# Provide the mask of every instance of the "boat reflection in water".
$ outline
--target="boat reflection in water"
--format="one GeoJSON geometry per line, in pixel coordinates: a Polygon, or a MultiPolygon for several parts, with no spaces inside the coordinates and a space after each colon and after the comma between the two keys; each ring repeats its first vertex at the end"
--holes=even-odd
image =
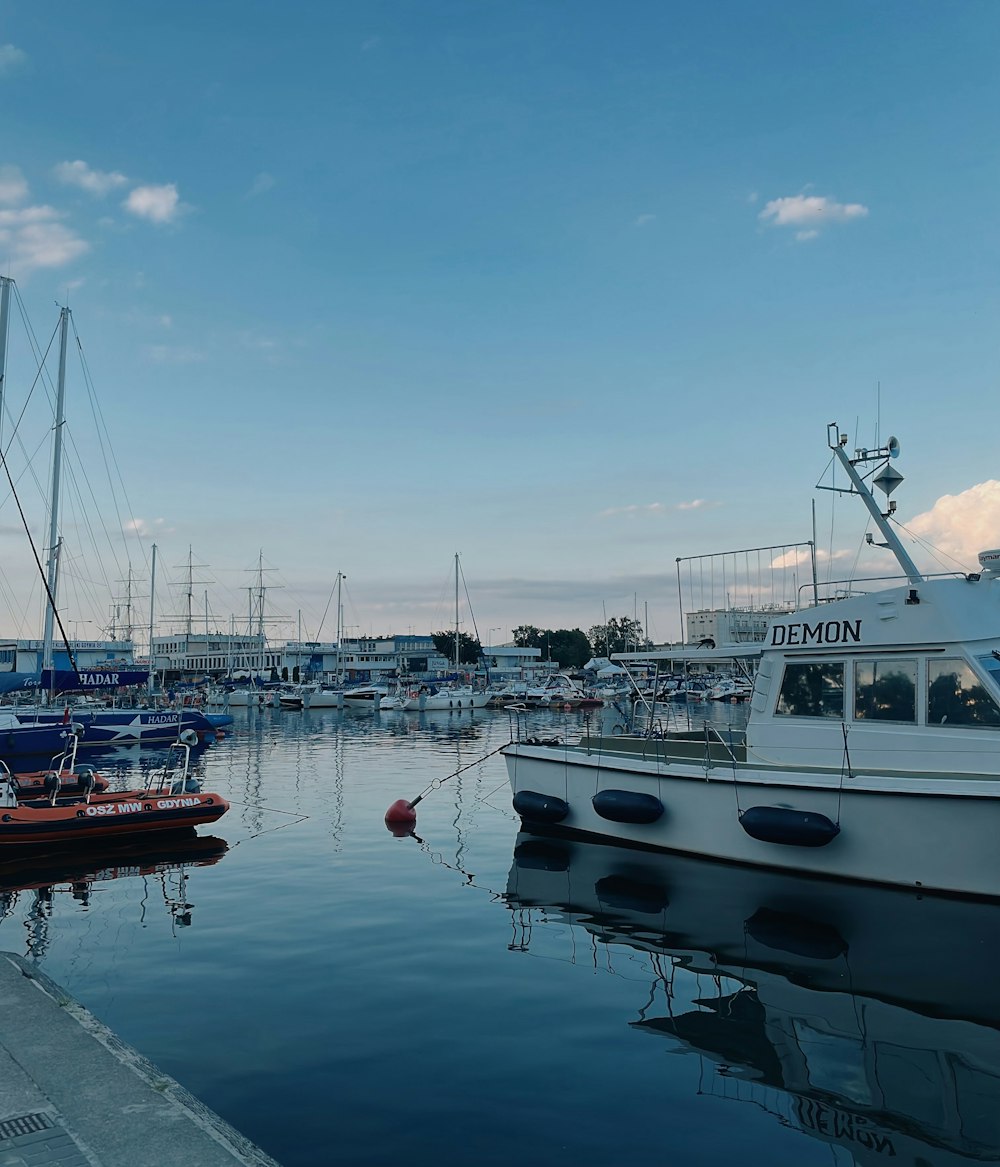
{"type": "Polygon", "coordinates": [[[696,1054],[714,1068],[704,1076],[713,1094],[762,1106],[783,1123],[848,1151],[860,1165],[890,1160],[912,1165],[1000,1162],[1000,995],[995,988],[1000,955],[1000,904],[923,896],[903,891],[825,881],[683,857],[520,833],[506,893],[520,948],[530,948],[547,922],[587,930],[595,943],[647,953],[654,993],[645,996],[632,1027],[665,1038],[676,1051],[696,1054]]]}
{"type": "Polygon", "coordinates": [[[96,885],[127,878],[154,877],[159,881],[165,905],[172,919],[172,925],[184,927],[192,924],[192,906],[186,895],[189,869],[217,864],[229,848],[225,840],[211,836],[200,836],[192,830],[164,834],[144,842],[112,840],[99,846],[77,846],[60,850],[37,851],[0,864],[0,922],[10,915],[25,895],[32,897],[28,913],[29,953],[39,959],[48,944],[48,924],[56,897],[69,897],[85,909],[96,885]]]}

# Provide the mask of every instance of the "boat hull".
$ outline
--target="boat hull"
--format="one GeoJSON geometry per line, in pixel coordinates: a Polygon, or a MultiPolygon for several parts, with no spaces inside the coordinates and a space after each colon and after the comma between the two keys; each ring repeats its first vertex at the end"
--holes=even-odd
{"type": "Polygon", "coordinates": [[[311,709],[330,708],[341,708],[344,703],[343,693],[339,691],[329,691],[321,690],[310,695],[307,700],[307,708],[311,709]]]}
{"type": "Polygon", "coordinates": [[[0,852],[43,844],[72,844],[100,838],[127,837],[142,833],[183,829],[215,822],[229,810],[229,803],[216,793],[151,793],[147,791],[131,791],[123,793],[96,795],[88,801],[59,799],[54,806],[43,800],[32,801],[5,808],[0,813],[0,852]]]}
{"type": "Polygon", "coordinates": [[[650,742],[647,757],[591,751],[581,746],[552,747],[513,743],[504,750],[513,793],[563,799],[570,807],[558,828],[632,844],[748,864],[860,881],[1000,898],[1000,781],[974,778],[933,780],[902,775],[860,778],[738,765],[700,765],[691,761],[665,763],[655,756],[656,742],[650,742]],[[761,807],[796,813],[813,823],[824,820],[838,828],[817,846],[815,832],[767,839],[752,836],[740,820],[743,813],[761,807]],[[614,821],[598,813],[593,800],[604,791],[630,792],[658,799],[664,812],[651,822],[614,821]]]}
{"type": "Polygon", "coordinates": [[[485,708],[491,699],[490,692],[465,690],[463,691],[441,692],[434,694],[421,694],[403,699],[400,706],[403,710],[427,712],[485,708]]]}
{"type": "MultiPolygon", "coordinates": [[[[194,730],[200,738],[214,740],[217,727],[198,711],[190,710],[166,711],[142,709],[108,709],[91,711],[71,710],[72,722],[83,727],[78,748],[123,744],[173,743],[183,730],[194,730]]],[[[46,730],[57,737],[65,748],[64,732],[66,717],[63,711],[42,711],[18,714],[22,726],[0,735],[0,756],[7,756],[5,745],[9,745],[12,753],[44,752],[47,748],[25,739],[23,748],[19,740],[20,730],[46,730]],[[13,744],[6,740],[14,738],[13,744]]]]}
{"type": "Polygon", "coordinates": [[[67,734],[64,725],[32,724],[4,728],[0,733],[0,760],[9,765],[12,770],[18,767],[12,760],[18,758],[47,758],[63,754],[67,748],[67,734]]]}

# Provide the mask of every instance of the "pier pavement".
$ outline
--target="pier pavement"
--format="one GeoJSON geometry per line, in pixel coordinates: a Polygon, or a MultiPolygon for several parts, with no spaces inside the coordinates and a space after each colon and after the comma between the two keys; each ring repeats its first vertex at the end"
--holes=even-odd
{"type": "Polygon", "coordinates": [[[272,1159],[121,1039],[37,968],[11,952],[0,953],[0,1167],[280,1167],[272,1159]]]}

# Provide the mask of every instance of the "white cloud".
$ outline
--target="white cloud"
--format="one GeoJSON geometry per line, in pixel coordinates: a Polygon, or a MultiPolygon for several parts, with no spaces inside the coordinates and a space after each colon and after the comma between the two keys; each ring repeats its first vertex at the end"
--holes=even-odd
{"type": "Polygon", "coordinates": [[[36,269],[64,266],[89,250],[89,244],[58,220],[64,217],[50,206],[35,206],[20,209],[0,211],[0,249],[9,256],[14,271],[26,274],[36,269]]]}
{"type": "Polygon", "coordinates": [[[12,75],[28,62],[27,55],[24,51],[9,43],[0,45],[0,77],[12,75]]]}
{"type": "Polygon", "coordinates": [[[28,184],[22,172],[16,165],[0,165],[0,204],[14,205],[23,201],[28,196],[29,190],[28,184]]]}
{"type": "Polygon", "coordinates": [[[708,509],[713,509],[721,505],[720,503],[703,499],[695,499],[688,501],[684,501],[677,503],[675,509],[682,511],[708,509]]]}
{"type": "Polygon", "coordinates": [[[647,504],[632,504],[619,507],[608,508],[599,512],[598,518],[607,518],[622,515],[634,516],[639,515],[659,515],[674,511],[686,511],[704,509],[714,509],[719,503],[701,499],[695,499],[670,505],[659,502],[655,502],[647,504]]]}
{"type": "Polygon", "coordinates": [[[270,190],[275,186],[276,181],[272,175],[266,172],[261,172],[255,176],[251,187],[247,195],[248,198],[253,198],[270,190]]]}
{"type": "Polygon", "coordinates": [[[155,186],[154,185],[138,187],[131,191],[123,204],[126,210],[138,217],[160,224],[168,223],[174,220],[181,210],[177,188],[174,183],[155,186]]]}
{"type": "Polygon", "coordinates": [[[979,551],[1000,547],[1000,480],[987,480],[955,495],[945,495],[938,499],[930,510],[919,515],[906,523],[906,528],[971,570],[975,570],[979,551]]]}
{"type": "Polygon", "coordinates": [[[61,183],[78,187],[98,197],[102,197],[118,187],[125,185],[128,181],[127,177],[119,172],[104,172],[93,169],[81,160],[60,162],[54,168],[53,174],[61,183]]]}
{"type": "Polygon", "coordinates": [[[267,352],[275,350],[278,346],[276,340],[248,331],[241,331],[238,335],[238,341],[243,348],[253,351],[263,351],[267,352]]]}
{"type": "Polygon", "coordinates": [[[634,225],[638,227],[644,227],[656,221],[657,215],[650,213],[642,213],[634,221],[634,225]]]}
{"type": "MultiPolygon", "coordinates": [[[[811,557],[809,549],[801,546],[788,548],[779,554],[773,556],[769,563],[769,569],[797,569],[811,566],[811,557]]],[[[816,548],[816,563],[827,563],[839,561],[850,557],[854,554],[847,550],[836,550],[831,553],[821,548],[816,548]]]]}
{"type": "Polygon", "coordinates": [[[807,241],[816,237],[820,228],[835,223],[846,223],[868,216],[868,207],[858,203],[839,203],[834,199],[823,196],[801,194],[770,200],[759,213],[758,220],[771,226],[796,228],[796,240],[807,241]]]}
{"type": "Polygon", "coordinates": [[[176,346],[155,345],[149,347],[148,352],[151,359],[157,364],[175,364],[182,365],[198,363],[205,359],[204,354],[195,349],[176,346]]]}
{"type": "Polygon", "coordinates": [[[663,503],[656,502],[648,504],[632,504],[620,507],[608,508],[599,512],[598,518],[607,518],[622,515],[655,514],[662,513],[668,509],[663,503]]]}
{"type": "Polygon", "coordinates": [[[367,38],[362,42],[361,47],[362,51],[368,52],[378,47],[381,43],[381,37],[376,35],[367,38]]]}
{"type": "Polygon", "coordinates": [[[140,517],[133,517],[124,524],[125,531],[134,533],[142,537],[146,537],[156,534],[168,534],[174,532],[174,528],[167,525],[167,521],[163,518],[158,518],[151,520],[147,520],[140,517]]]}

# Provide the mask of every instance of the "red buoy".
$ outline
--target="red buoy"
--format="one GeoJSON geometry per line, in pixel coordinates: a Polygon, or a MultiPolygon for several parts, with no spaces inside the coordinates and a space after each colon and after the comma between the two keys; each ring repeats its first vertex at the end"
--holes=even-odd
{"type": "Polygon", "coordinates": [[[400,799],[393,803],[386,812],[385,819],[386,825],[394,835],[403,836],[412,832],[416,824],[416,811],[408,800],[400,799]]]}

